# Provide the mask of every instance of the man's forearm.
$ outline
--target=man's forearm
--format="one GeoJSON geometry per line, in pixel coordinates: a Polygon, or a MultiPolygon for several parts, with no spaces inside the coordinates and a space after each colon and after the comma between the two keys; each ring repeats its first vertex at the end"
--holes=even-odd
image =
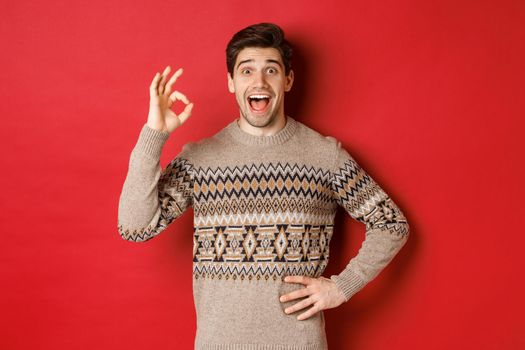
{"type": "MultiPolygon", "coordinates": [[[[408,224],[402,215],[398,214],[396,223],[387,224],[383,223],[368,227],[365,234],[365,239],[362,244],[357,255],[351,259],[343,271],[340,274],[329,276],[338,286],[343,292],[347,301],[380,273],[391,261],[407,241],[409,234],[409,228],[408,224]]],[[[395,206],[389,198],[390,207],[395,206]]],[[[374,210],[382,210],[380,205],[374,210]]]]}
{"type": "Polygon", "coordinates": [[[122,237],[127,240],[140,242],[145,241],[153,237],[157,233],[153,230],[157,225],[161,212],[159,205],[157,184],[161,174],[160,157],[163,146],[169,137],[169,133],[155,130],[144,125],[141,131],[137,142],[131,153],[128,171],[122,190],[119,201],[118,212],[118,230],[122,237]]]}

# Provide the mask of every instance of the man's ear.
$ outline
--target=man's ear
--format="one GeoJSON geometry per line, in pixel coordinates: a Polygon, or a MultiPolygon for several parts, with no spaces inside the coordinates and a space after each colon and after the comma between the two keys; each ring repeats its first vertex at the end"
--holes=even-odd
{"type": "Polygon", "coordinates": [[[287,92],[291,90],[293,84],[294,78],[294,74],[293,70],[290,70],[289,74],[285,77],[286,81],[285,82],[285,91],[287,92]]]}
{"type": "Polygon", "coordinates": [[[228,88],[230,93],[235,93],[235,89],[233,80],[229,72],[227,74],[228,84],[228,88]]]}

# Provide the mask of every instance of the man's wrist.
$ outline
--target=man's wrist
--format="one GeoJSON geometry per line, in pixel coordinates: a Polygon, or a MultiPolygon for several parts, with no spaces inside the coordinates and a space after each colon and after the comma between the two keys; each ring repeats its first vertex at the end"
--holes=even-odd
{"type": "Polygon", "coordinates": [[[146,124],[144,124],[139,136],[139,138],[135,147],[135,151],[151,156],[156,159],[160,157],[163,147],[169,137],[169,133],[167,132],[159,131],[150,127],[146,124]]]}
{"type": "Polygon", "coordinates": [[[343,296],[346,303],[352,296],[358,292],[363,288],[365,284],[360,277],[355,274],[351,271],[344,271],[338,275],[331,275],[330,279],[335,282],[335,283],[341,291],[343,296]]]}

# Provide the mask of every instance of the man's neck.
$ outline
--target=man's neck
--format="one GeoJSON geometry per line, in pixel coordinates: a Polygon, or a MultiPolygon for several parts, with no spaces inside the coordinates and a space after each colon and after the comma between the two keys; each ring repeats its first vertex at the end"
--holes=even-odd
{"type": "Polygon", "coordinates": [[[242,115],[236,120],[237,124],[241,130],[249,134],[256,136],[270,136],[275,134],[285,127],[287,120],[286,116],[283,114],[275,118],[274,122],[269,124],[265,126],[254,126],[249,123],[242,115]]]}

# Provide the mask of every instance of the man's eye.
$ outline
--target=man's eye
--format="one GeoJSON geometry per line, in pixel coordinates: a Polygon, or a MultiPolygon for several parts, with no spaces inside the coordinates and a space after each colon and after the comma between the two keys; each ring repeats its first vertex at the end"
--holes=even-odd
{"type": "Polygon", "coordinates": [[[244,74],[247,74],[251,71],[249,69],[245,69],[241,72],[244,74]]]}
{"type": "Polygon", "coordinates": [[[272,74],[275,73],[276,73],[276,69],[272,68],[270,68],[269,67],[268,72],[272,74]]]}

